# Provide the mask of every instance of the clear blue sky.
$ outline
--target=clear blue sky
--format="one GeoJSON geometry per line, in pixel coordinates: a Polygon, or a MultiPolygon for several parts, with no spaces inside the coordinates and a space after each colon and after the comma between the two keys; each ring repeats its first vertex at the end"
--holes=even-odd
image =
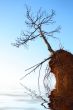
{"type": "MultiPolygon", "coordinates": [[[[32,41],[28,47],[28,48],[23,47],[17,48],[12,46],[11,43],[15,41],[15,40],[20,34],[23,29],[24,31],[26,27],[24,23],[25,19],[25,4],[26,4],[32,8],[32,11],[38,11],[39,8],[42,7],[42,9],[47,11],[47,13],[49,9],[51,9],[55,10],[56,14],[55,18],[56,24],[55,24],[56,26],[61,25],[62,29],[60,34],[56,34],[56,35],[61,41],[63,48],[73,53],[73,16],[73,0],[0,0],[0,88],[4,90],[5,89],[9,88],[9,89],[18,87],[19,86],[18,82],[20,77],[24,74],[24,70],[29,67],[40,61],[47,56],[48,56],[48,53],[46,48],[42,41],[37,41],[33,42],[32,41]]],[[[59,49],[59,46],[57,44],[57,41],[55,41],[54,45],[52,41],[52,46],[56,48],[58,46],[59,49]]]]}

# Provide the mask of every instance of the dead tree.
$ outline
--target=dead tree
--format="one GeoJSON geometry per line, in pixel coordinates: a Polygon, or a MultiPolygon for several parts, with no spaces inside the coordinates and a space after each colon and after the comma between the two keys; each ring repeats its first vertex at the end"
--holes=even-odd
{"type": "MultiPolygon", "coordinates": [[[[39,38],[39,37],[44,40],[45,45],[46,43],[47,49],[51,54],[52,55],[41,62],[26,70],[30,70],[30,72],[25,75],[22,79],[34,71],[38,68],[40,67],[39,73],[40,75],[40,72],[42,64],[44,64],[47,60],[49,63],[50,69],[51,69],[50,71],[54,73],[56,78],[56,89],[52,91],[51,95],[47,97],[50,97],[51,103],[47,105],[49,105],[53,110],[73,110],[73,74],[72,76],[73,70],[73,65],[72,67],[73,61],[73,55],[66,51],[62,49],[61,49],[54,51],[51,46],[47,38],[52,37],[56,38],[54,36],[54,34],[59,32],[60,31],[60,27],[58,27],[55,29],[49,32],[46,31],[43,27],[47,26],[46,25],[50,26],[51,23],[51,26],[54,22],[53,17],[54,19],[55,14],[54,10],[51,10],[51,13],[49,14],[43,11],[42,13],[41,8],[34,17],[33,14],[32,16],[31,9],[26,8],[26,16],[27,20],[25,22],[26,26],[30,27],[31,31],[29,32],[30,31],[23,32],[22,36],[17,38],[16,42],[12,44],[15,45],[13,46],[20,47],[22,45],[26,45],[29,41],[33,41],[35,39],[39,38]],[[68,68],[68,66],[70,68],[70,72],[68,68]],[[50,63],[49,61],[50,58],[50,63]],[[67,72],[66,70],[67,68],[67,72]]],[[[40,96],[40,97],[35,94],[33,94],[37,97],[41,98],[41,99],[45,102],[41,104],[44,106],[44,103],[48,103],[47,101],[40,96]]],[[[49,76],[49,70],[47,70],[47,74],[45,75],[44,80],[49,76]]],[[[30,89],[26,88],[29,92],[33,92],[30,89]]],[[[45,85],[45,88],[47,88],[49,87],[45,85]]],[[[39,83],[39,80],[38,81],[39,83]]]]}
{"type": "MultiPolygon", "coordinates": [[[[46,25],[49,26],[54,24],[56,22],[54,21],[55,11],[53,10],[52,9],[50,13],[46,13],[44,10],[43,12],[40,8],[39,10],[36,14],[36,15],[33,16],[32,11],[31,13],[31,9],[29,9],[26,5],[26,19],[25,23],[28,28],[30,28],[30,31],[26,31],[22,33],[21,37],[18,37],[15,43],[13,43],[14,46],[19,47],[22,45],[25,45],[29,43],[29,42],[34,40],[35,39],[39,38],[43,39],[44,42],[47,48],[47,50],[52,54],[50,55],[54,54],[55,51],[53,50],[48,40],[49,37],[57,38],[53,36],[55,35],[53,34],[60,32],[60,26],[59,26],[53,30],[52,30],[49,32],[46,31],[46,28],[44,28],[46,25]]],[[[47,61],[49,61],[50,58],[51,60],[51,56],[47,58],[46,58],[41,62],[27,69],[28,70],[30,70],[30,72],[29,72],[24,76],[20,79],[23,79],[28,75],[34,71],[38,68],[39,68],[38,84],[38,88],[40,92],[40,89],[39,80],[41,68],[43,64],[47,61]]],[[[46,68],[47,73],[46,71],[43,82],[44,86],[47,90],[47,94],[49,94],[49,93],[48,89],[49,91],[48,83],[46,86],[44,82],[46,78],[47,79],[48,79],[50,71],[48,71],[50,70],[46,68]]],[[[44,102],[45,103],[49,104],[47,103],[49,102],[45,100],[42,96],[38,96],[39,97],[43,100],[42,106],[46,107],[44,106],[44,102]]],[[[33,90],[27,89],[28,92],[30,90],[31,91],[33,90]]],[[[36,93],[35,92],[35,96],[37,96],[36,93]]],[[[31,95],[33,93],[32,91],[31,95]]]]}
{"type": "MultiPolygon", "coordinates": [[[[20,47],[21,45],[25,45],[29,43],[29,42],[34,40],[35,39],[39,38],[43,39],[45,46],[46,44],[47,49],[51,54],[51,56],[54,52],[54,51],[51,46],[48,40],[49,37],[57,38],[53,36],[55,35],[53,34],[60,32],[60,26],[59,26],[53,30],[52,30],[49,32],[46,31],[46,27],[44,30],[44,28],[46,25],[49,26],[54,24],[56,22],[54,21],[55,11],[53,10],[52,9],[50,13],[46,13],[44,10],[43,12],[40,8],[39,10],[33,17],[33,15],[31,11],[31,9],[29,9],[26,5],[26,19],[25,23],[28,28],[30,28],[30,31],[27,31],[23,32],[21,36],[17,38],[16,42],[12,44],[15,45],[13,46],[20,47]]],[[[51,57],[47,57],[49,58],[46,58],[41,62],[27,69],[28,70],[30,70],[30,72],[29,72],[24,76],[20,79],[23,79],[28,75],[34,71],[38,68],[39,68],[38,84],[38,88],[40,92],[39,82],[39,78],[42,65],[47,61],[50,61],[48,60],[52,58],[51,57]]],[[[45,73],[44,80],[47,78],[48,80],[49,74],[50,73],[48,69],[46,69],[47,73],[45,73]]],[[[40,96],[43,101],[42,105],[45,107],[44,104],[45,103],[49,104],[48,103],[42,96],[40,96]]],[[[48,87],[49,89],[48,85],[46,86],[43,80],[44,87],[47,89],[47,95],[48,93],[48,87]]]]}
{"type": "Polygon", "coordinates": [[[25,22],[26,26],[30,27],[31,31],[30,32],[28,31],[22,33],[22,36],[17,38],[16,43],[13,43],[14,46],[19,47],[19,46],[27,44],[29,41],[33,41],[35,39],[39,38],[39,37],[43,39],[45,44],[46,44],[47,48],[50,53],[54,53],[54,51],[49,43],[47,39],[49,36],[51,37],[55,37],[53,36],[55,32],[56,33],[60,31],[60,26],[53,30],[49,32],[48,32],[45,30],[43,30],[43,27],[45,27],[45,25],[50,25],[51,23],[51,26],[54,22],[53,17],[54,19],[55,14],[54,9],[53,11],[52,9],[50,14],[43,11],[41,11],[41,8],[34,17],[31,12],[31,9],[28,9],[28,7],[26,7],[27,11],[26,9],[26,16],[27,20],[25,22]]]}

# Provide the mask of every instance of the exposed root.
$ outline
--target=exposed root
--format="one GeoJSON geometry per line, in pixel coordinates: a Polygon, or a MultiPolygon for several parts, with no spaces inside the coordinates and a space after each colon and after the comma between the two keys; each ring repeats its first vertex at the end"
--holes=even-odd
{"type": "Polygon", "coordinates": [[[42,101],[41,105],[47,109],[48,109],[48,104],[49,102],[48,97],[48,93],[50,93],[50,89],[48,83],[47,84],[46,79],[48,82],[48,78],[50,74],[50,69],[48,65],[48,63],[45,69],[45,74],[43,80],[44,89],[46,90],[45,97],[45,99],[42,95],[40,85],[40,79],[41,75],[40,77],[42,66],[45,62],[50,60],[52,58],[50,57],[48,58],[47,58],[41,62],[31,67],[26,70],[25,71],[31,70],[29,71],[31,72],[29,72],[19,80],[24,80],[22,79],[27,78],[25,77],[29,75],[34,72],[35,72],[36,69],[39,69],[39,73],[38,77],[37,81],[38,79],[38,90],[39,94],[36,93],[36,91],[34,91],[27,87],[21,83],[20,83],[22,87],[23,85],[24,89],[26,89],[28,95],[37,99],[41,100],[42,101]],[[47,104],[47,108],[46,106],[47,104]],[[29,93],[28,94],[28,92],[29,92],[29,93]],[[46,105],[45,106],[45,104],[46,104],[46,105]]]}

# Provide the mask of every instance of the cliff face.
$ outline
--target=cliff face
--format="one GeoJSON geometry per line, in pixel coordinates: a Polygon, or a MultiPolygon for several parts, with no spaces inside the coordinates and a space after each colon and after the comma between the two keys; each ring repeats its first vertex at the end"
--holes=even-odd
{"type": "Polygon", "coordinates": [[[50,97],[49,95],[51,103],[49,105],[52,109],[53,110],[73,110],[73,55],[70,53],[64,50],[59,50],[57,51],[53,54],[51,59],[49,63],[50,69],[51,67],[51,71],[54,75],[55,73],[56,81],[56,89],[52,91],[50,97]]]}

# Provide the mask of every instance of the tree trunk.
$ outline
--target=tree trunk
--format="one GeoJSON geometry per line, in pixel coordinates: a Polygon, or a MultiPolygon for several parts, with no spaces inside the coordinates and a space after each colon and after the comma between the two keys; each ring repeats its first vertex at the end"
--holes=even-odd
{"type": "Polygon", "coordinates": [[[50,69],[51,67],[51,71],[54,75],[55,73],[56,81],[56,89],[55,89],[52,91],[50,96],[49,96],[51,103],[50,101],[49,107],[53,110],[73,110],[73,55],[70,53],[64,50],[59,50],[57,51],[53,54],[51,59],[49,63],[50,69]]]}

